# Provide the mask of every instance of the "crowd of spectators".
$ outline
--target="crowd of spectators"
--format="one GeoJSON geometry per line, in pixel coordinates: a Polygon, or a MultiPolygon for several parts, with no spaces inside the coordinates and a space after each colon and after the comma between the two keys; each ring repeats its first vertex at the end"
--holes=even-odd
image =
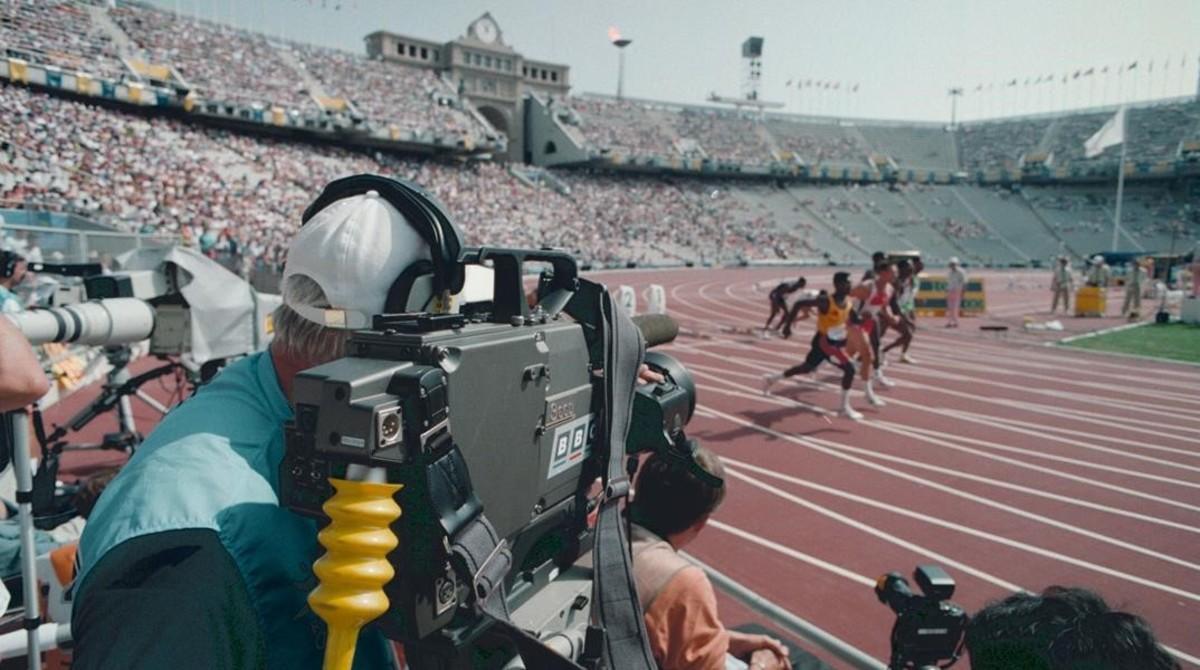
{"type": "Polygon", "coordinates": [[[1042,140],[1051,122],[1047,119],[1022,119],[1009,121],[1001,121],[962,125],[958,130],[959,151],[962,167],[968,170],[992,168],[1017,169],[1022,156],[1036,149],[1042,140]]]}
{"type": "Polygon", "coordinates": [[[577,120],[586,142],[596,151],[608,150],[628,155],[644,155],[662,157],[676,156],[675,142],[669,126],[661,121],[661,117],[672,113],[650,108],[640,103],[596,98],[572,98],[570,104],[575,113],[568,118],[577,120]]]}
{"type": "Polygon", "coordinates": [[[1191,102],[1130,109],[1128,121],[1129,138],[1128,155],[1129,160],[1138,161],[1168,160],[1175,157],[1181,140],[1188,137],[1190,133],[1200,132],[1200,104],[1191,102]]]}
{"type": "Polygon", "coordinates": [[[406,66],[331,49],[305,46],[296,50],[306,70],[320,83],[326,96],[348,100],[357,112],[373,123],[391,125],[419,136],[447,135],[459,138],[478,137],[484,130],[480,123],[458,105],[456,92],[435,70],[406,66]]]}
{"type": "Polygon", "coordinates": [[[569,192],[527,185],[495,162],[456,164],[295,143],[186,124],[178,120],[129,114],[37,93],[21,87],[1,85],[0,94],[0,174],[0,199],[74,211],[132,232],[169,234],[213,254],[236,254],[249,266],[279,270],[284,246],[302,210],[327,181],[356,172],[375,172],[408,178],[429,188],[461,224],[470,242],[522,246],[552,245],[569,249],[586,262],[612,264],[785,257],[804,247],[792,234],[781,232],[770,215],[748,214],[724,185],[688,180],[562,174],[569,192]]]}
{"type": "Polygon", "coordinates": [[[694,140],[702,147],[709,157],[719,161],[734,162],[746,165],[759,165],[771,162],[774,158],[769,144],[764,138],[766,134],[765,128],[758,120],[736,113],[719,110],[685,109],[671,117],[675,130],[680,137],[694,140]]]}
{"type": "MultiPolygon", "coordinates": [[[[295,112],[317,112],[316,94],[348,100],[370,122],[385,123],[428,139],[441,135],[464,138],[490,130],[463,108],[457,92],[433,70],[408,67],[324,48],[272,42],[266,35],[179,15],[140,3],[111,8],[66,1],[26,2],[0,1],[0,49],[47,63],[119,79],[132,75],[119,60],[122,55],[173,68],[189,86],[208,99],[243,105],[281,106],[295,112]],[[93,24],[91,12],[106,12],[130,40],[118,49],[112,37],[93,24]]],[[[859,165],[870,155],[888,156],[900,167],[948,169],[1015,168],[1022,156],[1041,148],[1054,155],[1056,165],[1084,161],[1082,144],[1112,112],[1071,114],[1054,119],[1025,119],[963,125],[957,137],[958,147],[937,128],[853,126],[772,116],[764,119],[715,108],[671,107],[636,101],[583,97],[566,98],[572,113],[563,118],[580,129],[585,142],[593,152],[671,158],[706,157],[716,161],[760,165],[793,157],[809,165],[859,165]]],[[[1130,109],[1130,157],[1137,161],[1169,160],[1175,156],[1180,141],[1200,128],[1200,103],[1186,102],[1130,109]]]]}
{"type": "Polygon", "coordinates": [[[871,151],[858,133],[852,133],[841,126],[833,124],[806,123],[779,119],[770,119],[766,123],[768,129],[780,149],[791,154],[809,165],[834,164],[863,164],[871,151]]]}
{"type": "Polygon", "coordinates": [[[111,17],[142,51],[139,57],[150,63],[173,67],[192,88],[205,98],[241,105],[279,105],[289,110],[312,111],[316,107],[302,78],[269,41],[265,35],[138,5],[108,9],[111,17]]]}
{"type": "Polygon", "coordinates": [[[76,3],[55,1],[24,2],[17,0],[3,0],[0,4],[0,55],[8,55],[30,61],[47,63],[69,71],[83,71],[119,79],[126,72],[111,38],[94,27],[88,9],[76,3]]]}

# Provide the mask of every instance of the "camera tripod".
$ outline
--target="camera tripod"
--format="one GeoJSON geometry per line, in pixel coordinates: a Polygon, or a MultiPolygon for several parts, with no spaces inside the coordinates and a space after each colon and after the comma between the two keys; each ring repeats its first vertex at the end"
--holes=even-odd
{"type": "Polygon", "coordinates": [[[160,413],[165,414],[169,409],[141,389],[146,383],[169,374],[183,372],[192,381],[183,364],[173,360],[136,376],[131,376],[128,366],[132,359],[131,347],[123,346],[105,347],[105,356],[111,368],[107,374],[99,396],[69,419],[65,424],[56,426],[53,432],[46,434],[41,411],[36,409],[33,414],[34,431],[41,450],[41,456],[32,484],[32,504],[36,527],[43,529],[51,529],[75,513],[67,500],[59,500],[69,496],[73,491],[59,491],[57,480],[61,454],[67,451],[99,450],[104,449],[120,451],[130,454],[142,440],[142,435],[137,431],[129,396],[136,396],[160,413]],[[117,413],[119,430],[114,433],[106,433],[99,444],[69,445],[64,439],[69,433],[80,431],[94,420],[115,409],[117,413]]]}

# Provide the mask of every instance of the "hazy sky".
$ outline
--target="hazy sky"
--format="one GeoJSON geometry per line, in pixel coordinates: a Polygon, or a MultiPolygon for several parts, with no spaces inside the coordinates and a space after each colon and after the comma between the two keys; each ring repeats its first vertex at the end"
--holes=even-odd
{"type": "Polygon", "coordinates": [[[458,0],[447,2],[416,2],[405,0],[151,0],[160,6],[304,41],[363,52],[362,37],[377,28],[437,40],[449,40],[464,33],[469,22],[487,10],[496,18],[506,42],[528,57],[569,64],[574,92],[616,92],[617,56],[605,33],[614,25],[635,42],[627,50],[626,96],[699,103],[712,91],[737,95],[742,75],[740,44],[750,34],[765,37],[762,98],[787,103],[789,111],[891,119],[946,120],[950,114],[947,88],[961,85],[966,92],[959,104],[960,119],[1055,110],[1118,100],[1155,98],[1195,93],[1200,49],[1200,0],[739,0],[458,0]],[[787,80],[841,82],[838,91],[787,88],[787,80]],[[1061,83],[1062,76],[1095,67],[1094,75],[1061,83]],[[847,85],[860,85],[857,94],[844,92],[847,85]],[[1054,74],[1054,83],[1034,83],[1054,74]]]}

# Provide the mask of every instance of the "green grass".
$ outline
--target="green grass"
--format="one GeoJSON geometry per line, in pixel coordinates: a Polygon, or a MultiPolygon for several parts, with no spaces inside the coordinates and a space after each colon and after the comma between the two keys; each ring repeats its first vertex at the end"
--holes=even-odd
{"type": "Polygon", "coordinates": [[[1163,325],[1150,324],[1111,333],[1076,340],[1064,345],[1081,349],[1129,354],[1172,360],[1200,363],[1200,326],[1176,323],[1163,325]]]}

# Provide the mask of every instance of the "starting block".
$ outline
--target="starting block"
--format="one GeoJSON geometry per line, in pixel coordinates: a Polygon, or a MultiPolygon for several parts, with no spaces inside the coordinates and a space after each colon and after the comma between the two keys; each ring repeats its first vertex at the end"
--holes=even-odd
{"type": "Polygon", "coordinates": [[[647,313],[652,314],[667,314],[666,295],[663,286],[658,284],[653,284],[649,286],[647,305],[647,313]]]}
{"type": "Polygon", "coordinates": [[[637,295],[635,290],[629,285],[620,285],[617,291],[617,302],[629,317],[637,316],[637,295]]]}
{"type": "Polygon", "coordinates": [[[1106,314],[1106,289],[1098,286],[1083,286],[1077,290],[1075,298],[1075,317],[1082,317],[1091,316],[1102,317],[1106,314]]]}

